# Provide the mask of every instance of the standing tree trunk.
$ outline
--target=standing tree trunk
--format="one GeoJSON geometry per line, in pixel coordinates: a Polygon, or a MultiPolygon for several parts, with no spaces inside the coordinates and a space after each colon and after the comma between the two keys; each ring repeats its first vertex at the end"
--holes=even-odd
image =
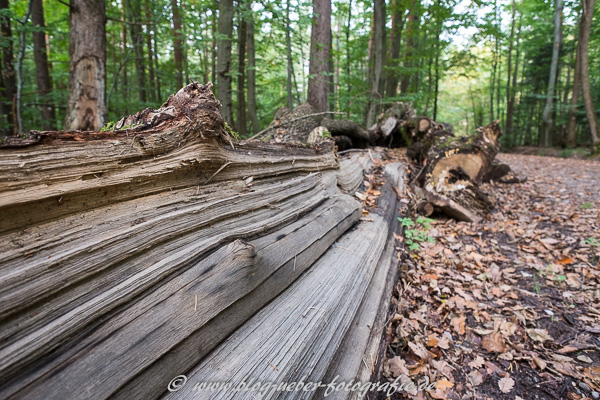
{"type": "Polygon", "coordinates": [[[43,105],[41,106],[42,120],[42,126],[44,130],[50,130],[54,129],[54,124],[55,114],[54,107],[50,104],[50,100],[46,97],[52,90],[47,55],[45,34],[45,26],[42,0],[32,0],[32,21],[35,28],[38,28],[33,32],[34,52],[34,56],[36,68],[36,75],[38,94],[43,105]]]}
{"type": "MultiPolygon", "coordinates": [[[[129,112],[128,107],[129,106],[128,99],[129,101],[128,92],[128,82],[127,61],[129,56],[129,52],[127,48],[127,24],[122,24],[122,30],[121,34],[122,38],[122,56],[123,60],[122,77],[121,87],[122,99],[124,103],[125,109],[124,109],[126,116],[129,112]]],[[[122,3],[123,15],[123,20],[127,21],[127,6],[125,2],[122,3]]]]}
{"type": "Polygon", "coordinates": [[[592,97],[590,84],[588,60],[588,51],[590,36],[590,32],[595,4],[595,0],[583,0],[583,9],[581,27],[582,32],[581,37],[581,78],[582,92],[592,140],[592,150],[595,153],[600,151],[600,140],[598,134],[598,124],[592,97]]]}
{"type": "Polygon", "coordinates": [[[313,0],[313,20],[311,38],[309,72],[307,102],[316,109],[317,112],[326,112],[328,107],[328,87],[330,67],[331,25],[331,0],[313,0]]]}
{"type": "Polygon", "coordinates": [[[173,33],[174,43],[173,41],[174,51],[175,75],[177,90],[183,87],[183,45],[181,32],[182,28],[182,23],[177,0],[171,0],[172,11],[173,17],[173,33]]]}
{"type": "Polygon", "coordinates": [[[70,60],[69,77],[69,97],[65,125],[65,130],[100,130],[104,124],[106,116],[105,100],[106,60],[106,27],[105,0],[71,0],[70,14],[69,47],[70,60]]]}
{"type": "Polygon", "coordinates": [[[371,65],[371,75],[369,78],[371,89],[368,112],[367,113],[367,127],[372,126],[378,113],[383,95],[384,84],[383,73],[385,62],[386,48],[386,32],[385,28],[386,18],[386,13],[385,0],[374,0],[373,25],[373,47],[371,65]]]}
{"type": "MultiPolygon", "coordinates": [[[[4,85],[4,89],[2,93],[3,113],[6,119],[8,128],[6,133],[11,134],[16,134],[14,127],[14,103],[16,91],[16,86],[13,51],[11,22],[9,18],[4,18],[0,26],[2,39],[9,45],[2,48],[2,70],[0,71],[4,85]]],[[[0,10],[9,10],[9,0],[0,0],[0,10]]]]}
{"type": "MultiPolygon", "coordinates": [[[[507,82],[506,97],[507,95],[506,105],[507,109],[506,114],[505,133],[506,137],[511,137],[514,103],[513,105],[514,97],[511,90],[516,89],[514,87],[511,89],[511,82],[512,55],[514,44],[514,40],[516,16],[516,1],[512,0],[512,5],[511,28],[509,39],[509,44],[507,66],[507,82]]],[[[515,71],[517,68],[515,65],[515,71]]]]}
{"type": "Polygon", "coordinates": [[[290,0],[286,0],[286,23],[287,29],[285,29],[286,44],[287,66],[287,78],[286,82],[287,94],[287,106],[290,111],[293,107],[292,80],[292,54],[291,41],[290,16],[290,0]]]}
{"type": "Polygon", "coordinates": [[[567,146],[572,148],[576,147],[577,141],[576,111],[579,100],[579,95],[581,83],[581,45],[582,25],[580,24],[577,46],[576,50],[573,83],[572,95],[569,110],[569,119],[567,133],[567,146]]]}
{"type": "MultiPolygon", "coordinates": [[[[150,0],[145,0],[144,6],[145,10],[146,24],[146,43],[148,58],[149,81],[150,91],[150,100],[155,101],[160,98],[156,97],[157,93],[156,91],[155,76],[153,51],[152,38],[152,33],[156,28],[156,27],[152,20],[152,15],[150,4],[150,0]]],[[[155,9],[152,7],[152,11],[155,9]]]]}
{"type": "MultiPolygon", "coordinates": [[[[248,107],[248,114],[250,118],[252,126],[252,131],[254,135],[260,131],[258,123],[256,100],[256,71],[255,52],[254,29],[254,22],[252,13],[249,13],[248,18],[247,36],[248,48],[247,91],[248,107]]],[[[251,5],[248,1],[248,9],[251,9],[251,5]]]]}
{"type": "Polygon", "coordinates": [[[129,24],[129,29],[134,51],[135,59],[135,65],[137,76],[137,83],[139,96],[139,100],[145,103],[147,99],[145,70],[143,36],[140,13],[141,7],[141,0],[125,0],[129,24]]]}
{"type": "Polygon", "coordinates": [[[553,123],[551,116],[551,112],[554,95],[554,92],[558,65],[559,51],[560,53],[562,20],[561,16],[562,12],[562,0],[556,0],[554,35],[554,40],[552,57],[549,80],[545,106],[542,117],[544,122],[544,146],[548,148],[551,144],[551,134],[553,123]]]}
{"type": "Polygon", "coordinates": [[[411,81],[411,74],[410,69],[413,64],[413,54],[415,49],[418,45],[418,38],[419,18],[417,14],[419,13],[419,4],[415,4],[409,11],[406,22],[404,54],[402,78],[400,84],[400,92],[404,94],[408,92],[411,81]]]}
{"type": "Polygon", "coordinates": [[[233,25],[233,0],[219,0],[218,43],[218,58],[217,62],[218,76],[217,97],[222,106],[221,111],[224,119],[229,125],[233,125],[232,87],[231,68],[232,39],[233,25]]]}
{"type": "Polygon", "coordinates": [[[52,90],[52,84],[50,80],[50,72],[48,66],[48,55],[46,52],[46,25],[44,22],[44,9],[42,0],[32,0],[31,5],[31,17],[34,27],[37,28],[33,33],[33,48],[35,63],[35,75],[37,82],[38,94],[42,103],[42,127],[46,130],[50,130],[54,129],[54,108],[46,97],[52,90]]]}
{"type": "Polygon", "coordinates": [[[391,8],[392,24],[390,34],[388,51],[389,51],[387,62],[392,69],[388,71],[385,86],[387,96],[392,97],[397,95],[398,79],[397,66],[399,62],[401,39],[404,21],[404,9],[402,0],[392,0],[390,8],[391,8]]]}
{"type": "Polygon", "coordinates": [[[245,86],[245,66],[247,25],[244,10],[242,13],[240,13],[238,35],[238,70],[237,101],[237,123],[238,121],[237,127],[238,133],[243,137],[247,135],[246,122],[245,86]]]}

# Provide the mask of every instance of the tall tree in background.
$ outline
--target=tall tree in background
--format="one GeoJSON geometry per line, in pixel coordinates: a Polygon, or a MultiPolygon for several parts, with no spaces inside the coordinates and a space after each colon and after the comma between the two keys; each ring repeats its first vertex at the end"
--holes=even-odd
{"type": "Polygon", "coordinates": [[[400,85],[400,92],[404,94],[408,92],[412,74],[410,70],[413,65],[413,55],[415,50],[418,45],[418,33],[420,21],[419,15],[419,5],[416,4],[409,10],[406,21],[406,30],[404,36],[405,40],[404,41],[403,68],[402,77],[400,85]]]}
{"type": "Polygon", "coordinates": [[[251,9],[251,2],[248,0],[248,17],[247,36],[248,54],[247,85],[248,113],[250,118],[252,127],[252,133],[255,134],[259,132],[259,126],[257,114],[256,97],[256,77],[255,44],[254,21],[251,9]]]}
{"type": "MultiPolygon", "coordinates": [[[[7,127],[5,134],[15,134],[14,127],[14,103],[16,91],[16,82],[14,64],[12,34],[10,18],[3,18],[0,22],[0,30],[4,44],[2,51],[2,70],[0,71],[3,83],[2,88],[4,89],[1,94],[2,110],[2,118],[6,118],[6,124],[1,125],[7,127]]],[[[9,4],[8,0],[0,0],[0,10],[8,14],[9,10],[9,4]]]]}
{"type": "Polygon", "coordinates": [[[245,12],[245,7],[239,15],[238,42],[238,69],[237,100],[237,130],[240,135],[245,136],[247,132],[246,127],[246,113],[245,90],[245,66],[247,26],[245,12]]]}
{"type": "Polygon", "coordinates": [[[546,101],[542,117],[544,124],[544,146],[549,147],[551,144],[551,131],[553,126],[553,122],[551,117],[551,113],[554,96],[554,92],[556,80],[561,40],[562,18],[562,0],[556,0],[555,5],[554,32],[554,39],[552,57],[548,86],[546,96],[546,101]]]}
{"type": "Polygon", "coordinates": [[[589,49],[590,32],[595,4],[595,0],[583,0],[582,4],[583,8],[581,26],[582,33],[581,36],[581,77],[582,92],[592,140],[593,152],[600,152],[600,141],[598,131],[598,124],[592,97],[589,74],[588,47],[589,49]]]}
{"type": "Polygon", "coordinates": [[[218,76],[217,87],[218,99],[221,103],[222,107],[221,111],[224,119],[228,124],[233,125],[232,85],[231,68],[231,62],[233,23],[233,0],[220,0],[219,5],[218,37],[217,44],[218,49],[217,62],[217,70],[218,76]]]}
{"type": "Polygon", "coordinates": [[[178,0],[171,0],[172,11],[173,15],[173,36],[174,40],[173,44],[174,48],[174,52],[175,74],[177,89],[178,91],[183,85],[183,69],[184,57],[182,35],[182,22],[178,2],[178,0]]]}
{"type": "Polygon", "coordinates": [[[69,50],[70,57],[69,70],[69,93],[68,108],[65,123],[65,130],[100,130],[104,124],[106,116],[105,100],[106,62],[106,16],[104,0],[71,0],[70,5],[69,50]]]}
{"type": "Polygon", "coordinates": [[[146,46],[148,57],[149,85],[150,92],[149,99],[153,101],[160,99],[157,95],[155,77],[154,58],[153,53],[153,47],[152,43],[153,39],[152,33],[156,28],[152,20],[152,13],[153,7],[151,7],[150,0],[144,0],[144,7],[146,20],[145,24],[146,28],[146,46]]]}
{"type": "Polygon", "coordinates": [[[141,12],[141,0],[125,0],[126,10],[128,17],[130,35],[133,46],[135,58],[135,65],[137,77],[137,87],[139,95],[139,100],[144,103],[147,99],[145,67],[144,46],[144,37],[142,28],[140,10],[141,12]]]}
{"type": "MultiPolygon", "coordinates": [[[[399,60],[403,26],[404,24],[404,4],[403,0],[391,0],[390,10],[392,23],[389,42],[387,62],[389,67],[386,76],[386,81],[385,86],[387,96],[392,97],[397,95],[398,80],[397,65],[401,64],[399,60]]],[[[414,0],[411,2],[414,4],[414,0]]]]}
{"type": "Polygon", "coordinates": [[[374,0],[373,22],[372,55],[369,81],[371,93],[369,103],[366,120],[367,128],[374,124],[376,116],[380,110],[380,105],[382,102],[384,94],[384,78],[383,73],[385,64],[386,46],[386,13],[385,0],[374,0]]]}
{"type": "Polygon", "coordinates": [[[286,87],[287,91],[287,106],[289,110],[293,108],[292,80],[293,67],[292,60],[291,38],[290,19],[290,0],[286,0],[286,24],[289,29],[285,29],[286,45],[287,71],[286,87]]]}
{"type": "Polygon", "coordinates": [[[332,39],[331,34],[331,0],[313,0],[313,14],[311,38],[307,102],[319,112],[326,112],[328,107],[328,88],[330,68],[331,46],[332,39]]]}
{"type": "MultiPolygon", "coordinates": [[[[507,87],[506,91],[507,101],[507,107],[505,129],[505,135],[510,136],[512,131],[514,100],[514,90],[517,89],[513,86],[511,89],[512,56],[514,44],[516,17],[516,1],[512,0],[511,29],[509,39],[508,57],[507,64],[507,87]]],[[[515,61],[515,72],[518,68],[518,58],[515,61]]]]}
{"type": "Polygon", "coordinates": [[[567,147],[575,147],[577,143],[576,111],[579,100],[579,96],[581,88],[581,39],[583,32],[581,23],[582,18],[579,25],[579,31],[576,49],[573,84],[572,93],[569,109],[567,135],[567,147]]]}
{"type": "Polygon", "coordinates": [[[52,87],[50,78],[46,44],[46,37],[44,15],[43,4],[42,0],[31,0],[32,8],[32,21],[35,29],[33,33],[34,55],[36,70],[37,90],[43,105],[41,106],[42,120],[42,126],[44,130],[50,130],[54,128],[54,120],[55,116],[54,108],[47,96],[52,91],[52,87]]]}

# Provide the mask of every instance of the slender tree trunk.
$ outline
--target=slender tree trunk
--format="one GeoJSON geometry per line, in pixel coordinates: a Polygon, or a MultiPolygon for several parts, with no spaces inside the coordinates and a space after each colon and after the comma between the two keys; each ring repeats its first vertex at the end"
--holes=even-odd
{"type": "Polygon", "coordinates": [[[439,69],[439,59],[440,55],[439,46],[439,36],[438,36],[436,48],[435,65],[435,79],[434,98],[433,119],[436,120],[437,118],[438,103],[439,87],[440,74],[439,69]]]}
{"type": "Polygon", "coordinates": [[[290,17],[290,0],[286,0],[286,24],[287,28],[285,29],[286,45],[287,67],[287,78],[286,82],[287,90],[287,106],[290,111],[293,107],[292,80],[292,55],[291,40],[290,17]]]}
{"type": "Polygon", "coordinates": [[[178,90],[183,87],[183,56],[182,29],[182,25],[179,7],[177,0],[171,0],[172,13],[173,17],[173,37],[175,73],[175,78],[177,87],[177,91],[178,90]]]}
{"type": "Polygon", "coordinates": [[[583,98],[592,140],[592,148],[595,153],[600,151],[600,141],[598,131],[598,123],[593,102],[590,83],[588,59],[588,51],[590,36],[590,32],[595,4],[595,0],[583,0],[583,8],[581,28],[582,32],[581,39],[581,81],[583,98]]]}
{"type": "Polygon", "coordinates": [[[411,75],[409,69],[411,68],[413,61],[412,59],[414,50],[416,46],[415,37],[418,36],[417,32],[419,23],[419,19],[417,15],[418,11],[418,4],[417,6],[412,7],[408,14],[406,22],[404,53],[403,68],[402,78],[400,84],[400,92],[404,94],[408,92],[411,81],[410,79],[411,75]]]}
{"type": "Polygon", "coordinates": [[[157,27],[155,23],[153,31],[153,48],[154,68],[156,76],[156,97],[158,101],[163,101],[161,90],[160,66],[158,60],[157,37],[157,33],[156,31],[157,27]]]}
{"type": "MultiPolygon", "coordinates": [[[[509,127],[511,132],[513,131],[513,127],[514,113],[516,98],[517,86],[518,74],[520,55],[520,43],[522,24],[522,17],[520,14],[519,18],[517,38],[516,41],[516,52],[514,66],[514,70],[512,74],[512,91],[510,97],[510,101],[507,106],[507,130],[509,127]],[[510,110],[510,117],[508,114],[510,110]]],[[[512,136],[508,139],[514,143],[516,142],[512,136]]]]}
{"type": "MultiPolygon", "coordinates": [[[[129,53],[127,47],[127,24],[122,24],[122,29],[121,33],[122,39],[122,56],[123,60],[122,75],[121,90],[122,96],[122,100],[125,106],[124,112],[126,116],[129,114],[129,110],[128,79],[127,62],[129,53]]],[[[128,21],[127,5],[125,1],[122,2],[123,20],[128,21]]]]}
{"type": "Polygon", "coordinates": [[[580,23],[575,59],[575,63],[573,79],[572,97],[570,102],[567,133],[567,147],[576,147],[577,141],[577,137],[576,114],[581,86],[581,51],[582,33],[583,35],[581,20],[580,23]]]}
{"type": "Polygon", "coordinates": [[[217,63],[217,44],[216,40],[217,34],[216,36],[217,30],[217,22],[216,18],[217,8],[216,6],[212,9],[211,22],[211,26],[212,48],[211,53],[212,57],[211,64],[211,79],[213,83],[217,83],[218,80],[216,67],[217,63]]]}
{"type": "Polygon", "coordinates": [[[350,34],[352,15],[352,0],[349,0],[348,5],[348,10],[347,23],[345,28],[346,42],[346,74],[348,81],[348,101],[346,106],[349,107],[350,103],[351,94],[352,88],[350,70],[350,64],[351,60],[350,53],[350,34]]]}
{"type": "Polygon", "coordinates": [[[561,41],[561,33],[562,25],[561,27],[562,0],[556,0],[554,36],[554,40],[552,57],[549,80],[545,105],[542,117],[544,124],[544,146],[548,148],[551,144],[551,134],[553,123],[551,113],[554,95],[559,56],[561,41]]]}
{"type": "Polygon", "coordinates": [[[247,133],[246,124],[246,113],[245,90],[245,67],[247,23],[243,14],[240,12],[238,34],[238,69],[237,102],[237,106],[238,110],[237,115],[237,129],[239,134],[243,137],[245,137],[247,133]]]}
{"type": "Polygon", "coordinates": [[[389,52],[387,62],[388,66],[391,67],[387,74],[387,77],[385,85],[387,96],[392,97],[397,95],[398,79],[397,67],[400,62],[399,58],[400,52],[402,33],[404,22],[404,2],[401,0],[392,0],[390,10],[392,22],[388,50],[389,52]]]}
{"type": "Polygon", "coordinates": [[[323,112],[327,111],[328,105],[328,89],[330,66],[331,26],[331,0],[313,0],[313,19],[311,37],[309,72],[307,101],[311,105],[319,112],[323,112]]]}
{"type": "Polygon", "coordinates": [[[386,47],[386,13],[385,0],[374,0],[373,24],[374,28],[373,33],[373,48],[371,64],[371,74],[370,78],[371,92],[369,107],[367,115],[367,127],[371,126],[375,123],[375,119],[380,110],[381,101],[384,95],[383,91],[384,87],[384,77],[383,75],[385,63],[386,47]]]}
{"type": "Polygon", "coordinates": [[[152,14],[151,10],[153,11],[154,7],[151,8],[150,0],[145,0],[144,6],[145,10],[146,24],[146,43],[148,58],[149,83],[150,89],[150,93],[149,97],[151,101],[157,101],[156,92],[154,62],[152,40],[152,32],[156,27],[152,20],[152,14]]]}
{"type": "Polygon", "coordinates": [[[145,103],[147,100],[145,65],[144,48],[143,44],[144,40],[141,22],[141,0],[124,0],[127,5],[127,10],[129,17],[129,29],[135,56],[135,65],[137,77],[137,83],[139,96],[139,100],[145,103]]]}
{"type": "MultiPolygon", "coordinates": [[[[11,26],[10,19],[7,18],[2,20],[2,24],[0,26],[2,39],[8,44],[2,50],[2,69],[0,72],[2,75],[4,83],[4,89],[2,94],[2,98],[4,115],[6,119],[8,128],[7,134],[16,134],[14,125],[15,121],[14,104],[16,92],[16,79],[15,75],[11,26]]],[[[9,10],[9,0],[0,0],[0,10],[9,10]]]]}
{"type": "Polygon", "coordinates": [[[50,130],[54,129],[55,110],[50,101],[46,96],[52,91],[51,81],[49,71],[46,43],[46,37],[44,17],[43,4],[42,0],[32,0],[32,20],[33,24],[36,29],[33,33],[34,51],[34,57],[36,68],[36,75],[38,94],[43,105],[41,106],[42,120],[42,126],[44,130],[50,130]]]}
{"type": "MultiPolygon", "coordinates": [[[[24,28],[19,35],[19,51],[17,61],[17,67],[16,71],[17,79],[17,88],[15,105],[16,115],[16,132],[23,132],[25,129],[23,125],[21,101],[22,99],[23,79],[22,74],[22,68],[26,47],[26,31],[24,28]]],[[[32,0],[29,0],[25,16],[21,22],[22,26],[27,26],[32,10],[32,0]]]]}
{"type": "Polygon", "coordinates": [[[219,15],[218,30],[219,34],[218,43],[218,59],[217,63],[218,75],[217,97],[222,106],[221,111],[224,119],[228,124],[233,126],[232,84],[231,69],[232,45],[233,21],[233,0],[221,0],[219,3],[219,15]]]}
{"type": "Polygon", "coordinates": [[[65,123],[65,130],[100,130],[104,124],[106,116],[105,100],[106,62],[106,27],[105,0],[70,0],[70,9],[69,52],[70,56],[69,93],[68,108],[65,123]]]}
{"type": "MultiPolygon", "coordinates": [[[[249,13],[248,18],[248,39],[247,37],[248,45],[248,71],[247,75],[248,105],[248,112],[252,125],[252,130],[253,134],[257,134],[260,131],[257,117],[256,94],[256,72],[255,51],[254,28],[254,22],[252,13],[249,13]]],[[[247,7],[251,8],[250,1],[247,7]]]]}
{"type": "MultiPolygon", "coordinates": [[[[511,89],[511,81],[512,55],[514,44],[514,40],[516,17],[516,1],[512,0],[512,8],[511,29],[509,39],[509,44],[507,66],[507,83],[506,94],[507,98],[506,102],[507,106],[505,128],[505,137],[511,138],[510,137],[512,129],[513,109],[514,103],[513,105],[514,97],[512,91],[514,88],[511,89]]],[[[517,69],[515,66],[515,70],[517,69]]]]}

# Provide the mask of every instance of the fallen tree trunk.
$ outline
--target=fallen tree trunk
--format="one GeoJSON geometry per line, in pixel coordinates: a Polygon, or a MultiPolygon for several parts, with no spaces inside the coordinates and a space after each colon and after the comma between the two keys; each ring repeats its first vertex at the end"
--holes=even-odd
{"type": "MultiPolygon", "coordinates": [[[[173,376],[193,369],[233,332],[303,276],[309,268],[315,268],[337,294],[352,288],[358,296],[352,303],[329,299],[344,318],[336,320],[323,338],[311,330],[312,340],[323,348],[332,333],[338,342],[358,311],[382,251],[388,237],[386,218],[379,218],[362,233],[355,233],[348,244],[361,243],[353,252],[362,251],[349,271],[337,248],[332,254],[330,246],[356,224],[363,213],[353,195],[364,182],[363,171],[372,167],[379,155],[364,152],[340,163],[331,140],[318,140],[310,146],[236,140],[229,134],[209,85],[189,84],[157,110],[148,109],[119,121],[111,132],[34,132],[25,140],[12,139],[0,147],[0,252],[0,398],[87,398],[156,398],[164,393],[173,376]],[[318,261],[320,257],[337,260],[334,264],[318,261]],[[375,261],[366,268],[359,260],[375,261]]],[[[395,205],[387,188],[381,202],[382,213],[393,216],[395,205]]],[[[289,294],[299,308],[313,286],[303,282],[305,289],[289,294]]],[[[391,272],[378,272],[378,284],[368,292],[385,298],[381,277],[391,272]]],[[[285,335],[299,335],[301,328],[293,324],[285,335]]],[[[324,373],[329,364],[321,363],[319,372],[324,373]]]]}
{"type": "Polygon", "coordinates": [[[417,209],[428,215],[432,214],[432,207],[456,219],[474,222],[480,221],[492,208],[493,204],[478,185],[491,175],[496,176],[506,170],[505,166],[500,168],[495,167],[493,163],[495,157],[499,150],[499,139],[501,132],[498,122],[494,122],[484,127],[480,128],[475,136],[463,137],[452,137],[444,136],[432,139],[432,143],[427,152],[426,163],[419,175],[415,180],[421,199],[417,205],[417,209]]]}

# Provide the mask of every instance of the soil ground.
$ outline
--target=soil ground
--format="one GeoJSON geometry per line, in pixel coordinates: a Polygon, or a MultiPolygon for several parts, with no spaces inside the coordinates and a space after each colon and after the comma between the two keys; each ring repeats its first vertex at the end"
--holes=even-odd
{"type": "MultiPolygon", "coordinates": [[[[598,399],[600,393],[600,162],[509,154],[500,154],[498,158],[509,165],[526,182],[515,184],[487,184],[482,187],[494,200],[496,207],[487,220],[479,224],[458,222],[440,217],[430,221],[414,218],[403,220],[404,233],[397,236],[399,243],[400,275],[393,301],[395,309],[386,331],[387,350],[380,382],[406,376],[415,383],[426,377],[437,386],[435,390],[396,393],[392,398],[437,399],[598,399]],[[414,251],[407,249],[412,241],[414,251]]],[[[367,395],[367,399],[388,398],[380,393],[367,395]]]]}

